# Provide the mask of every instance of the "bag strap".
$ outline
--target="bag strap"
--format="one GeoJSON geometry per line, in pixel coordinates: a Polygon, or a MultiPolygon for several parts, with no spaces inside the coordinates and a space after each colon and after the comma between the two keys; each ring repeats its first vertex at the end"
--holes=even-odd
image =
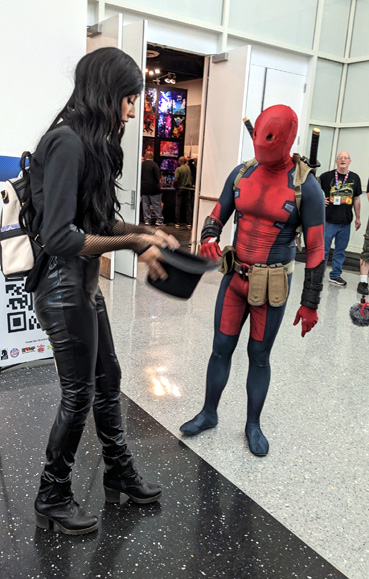
{"type": "MultiPolygon", "coordinates": [[[[306,162],[306,157],[302,156],[302,157],[297,153],[293,153],[293,160],[295,164],[295,171],[293,179],[293,183],[295,190],[295,197],[296,207],[300,216],[300,211],[302,190],[302,186],[305,182],[310,172],[312,172],[315,177],[316,169],[309,166],[306,162]]],[[[296,229],[296,244],[301,252],[301,241],[302,225],[300,224],[296,229]]]]}
{"type": "Polygon", "coordinates": [[[20,161],[20,166],[23,173],[24,174],[29,172],[30,165],[32,158],[32,154],[28,151],[26,151],[22,153],[20,161]]]}
{"type": "MultiPolygon", "coordinates": [[[[251,166],[257,164],[256,158],[252,158],[252,159],[248,161],[244,161],[235,179],[233,185],[233,192],[235,192],[238,186],[239,181],[240,181],[243,176],[251,166]]],[[[237,225],[238,217],[237,211],[235,211],[234,216],[234,224],[237,225]]]]}
{"type": "Polygon", "coordinates": [[[256,159],[252,158],[251,160],[244,162],[243,163],[234,181],[233,185],[233,189],[234,193],[237,188],[239,182],[243,176],[249,168],[257,163],[256,159]]]}

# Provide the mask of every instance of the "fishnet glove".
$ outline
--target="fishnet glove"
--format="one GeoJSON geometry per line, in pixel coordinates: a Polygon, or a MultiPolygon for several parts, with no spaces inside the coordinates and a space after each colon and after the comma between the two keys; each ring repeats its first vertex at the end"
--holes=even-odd
{"type": "Polygon", "coordinates": [[[142,225],[136,225],[124,222],[125,221],[117,221],[113,229],[113,235],[124,235],[130,233],[138,233],[151,234],[155,234],[157,230],[153,227],[142,225]]]}
{"type": "Polygon", "coordinates": [[[149,236],[155,234],[156,229],[144,226],[137,226],[132,224],[128,224],[122,221],[118,221],[113,229],[114,236],[103,236],[86,234],[84,243],[78,255],[100,255],[106,252],[122,249],[129,249],[140,255],[150,247],[149,236]]]}

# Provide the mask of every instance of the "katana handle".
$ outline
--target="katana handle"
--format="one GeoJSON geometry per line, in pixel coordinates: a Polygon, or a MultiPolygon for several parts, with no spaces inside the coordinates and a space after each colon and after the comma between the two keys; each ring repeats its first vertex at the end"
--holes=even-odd
{"type": "Polygon", "coordinates": [[[253,131],[254,129],[251,122],[248,117],[245,117],[243,120],[244,123],[252,139],[253,135],[253,131]]]}
{"type": "Polygon", "coordinates": [[[319,142],[320,134],[320,129],[316,128],[314,128],[312,134],[311,142],[310,153],[308,164],[311,168],[316,168],[321,166],[320,162],[317,159],[317,154],[319,142]]]}

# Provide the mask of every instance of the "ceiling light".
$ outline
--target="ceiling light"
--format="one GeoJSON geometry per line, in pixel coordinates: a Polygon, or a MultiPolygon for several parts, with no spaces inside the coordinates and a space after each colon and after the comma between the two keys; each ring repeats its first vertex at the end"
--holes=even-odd
{"type": "Polygon", "coordinates": [[[148,49],[147,52],[147,58],[155,58],[161,54],[157,51],[152,49],[148,49]]]}
{"type": "Polygon", "coordinates": [[[168,73],[164,80],[167,83],[176,84],[176,77],[175,73],[168,73]]]}

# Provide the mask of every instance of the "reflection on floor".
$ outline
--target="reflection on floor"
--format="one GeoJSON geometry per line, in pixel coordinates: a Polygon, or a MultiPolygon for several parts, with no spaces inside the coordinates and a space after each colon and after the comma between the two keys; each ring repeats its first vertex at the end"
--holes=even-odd
{"type": "Polygon", "coordinates": [[[369,329],[353,326],[347,312],[356,299],[357,274],[345,273],[348,284],[344,289],[325,282],[317,325],[304,339],[292,324],[300,299],[303,280],[303,264],[297,264],[284,321],[272,353],[272,380],[261,423],[270,443],[270,454],[260,460],[249,453],[244,436],[245,421],[248,323],[235,353],[230,378],[219,407],[219,426],[194,438],[183,438],[177,428],[202,407],[206,368],[211,349],[214,304],[220,280],[219,272],[204,275],[190,301],[176,300],[147,286],[145,268],[140,265],[137,281],[118,275],[113,282],[100,279],[111,319],[116,348],[123,369],[122,399],[128,438],[141,472],[150,480],[161,483],[165,490],[159,504],[140,507],[129,502],[115,507],[104,503],[99,448],[91,417],[79,448],[74,478],[75,497],[100,516],[100,527],[95,535],[73,538],[34,529],[33,504],[47,438],[58,400],[58,385],[53,365],[7,370],[0,375],[1,498],[1,577],[14,578],[136,577],[140,579],[191,578],[330,578],[366,579],[369,575],[367,542],[368,468],[368,436],[367,357],[369,329]]]}
{"type": "Polygon", "coordinates": [[[0,430],[3,443],[1,473],[2,490],[1,523],[1,577],[8,579],[28,578],[133,577],[149,579],[216,577],[234,578],[253,577],[338,578],[342,575],[206,462],[169,432],[142,409],[123,395],[122,400],[130,447],[134,453],[138,464],[148,480],[160,481],[165,490],[161,502],[141,507],[129,502],[114,506],[104,502],[102,483],[103,467],[91,415],[78,453],[74,482],[75,495],[87,509],[100,515],[100,529],[93,534],[81,537],[70,537],[38,529],[34,525],[33,502],[48,431],[55,411],[58,389],[54,365],[14,370],[3,374],[0,397],[2,411],[0,430]]]}

